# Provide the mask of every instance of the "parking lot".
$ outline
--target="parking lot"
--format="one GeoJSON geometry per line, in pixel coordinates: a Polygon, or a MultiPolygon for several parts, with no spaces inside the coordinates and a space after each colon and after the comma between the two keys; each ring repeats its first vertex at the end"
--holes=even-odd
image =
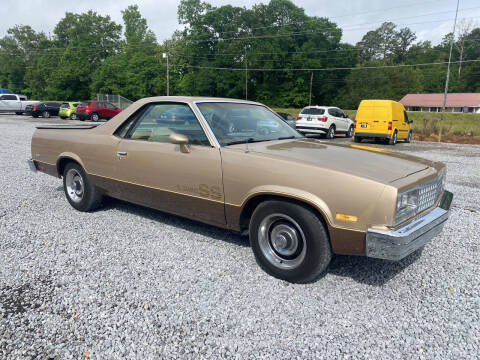
{"type": "MultiPolygon", "coordinates": [[[[445,162],[448,168],[446,187],[455,194],[451,216],[442,233],[422,250],[397,263],[351,256],[335,256],[324,278],[307,285],[290,284],[270,277],[257,266],[247,238],[231,232],[116,200],[109,200],[94,213],[76,212],[64,197],[61,180],[39,173],[30,172],[25,160],[30,156],[30,141],[36,125],[43,123],[84,123],[56,118],[46,119],[0,114],[0,358],[22,359],[73,358],[117,359],[132,358],[257,358],[280,359],[302,358],[441,359],[478,359],[480,340],[480,279],[478,275],[480,260],[480,146],[416,142],[396,144],[395,150],[445,162]]],[[[352,140],[339,137],[330,142],[338,143],[352,140]]],[[[388,145],[368,144],[391,149],[388,145]]]]}

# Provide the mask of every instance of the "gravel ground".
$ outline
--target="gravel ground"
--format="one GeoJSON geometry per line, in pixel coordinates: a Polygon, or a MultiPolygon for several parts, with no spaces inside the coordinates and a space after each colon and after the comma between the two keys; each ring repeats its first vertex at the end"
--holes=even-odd
{"type": "Polygon", "coordinates": [[[266,275],[256,264],[247,239],[233,233],[145,208],[113,200],[94,213],[78,213],[65,200],[60,179],[29,172],[25,159],[30,156],[30,139],[35,127],[42,119],[0,115],[1,148],[0,167],[0,359],[89,358],[95,359],[156,358],[252,358],[285,359],[297,358],[446,359],[479,359],[480,319],[479,241],[480,227],[480,146],[427,143],[398,144],[395,149],[448,163],[447,188],[455,193],[452,214],[441,235],[419,252],[397,263],[357,257],[337,256],[333,260],[327,274],[314,284],[292,285],[266,275]]]}

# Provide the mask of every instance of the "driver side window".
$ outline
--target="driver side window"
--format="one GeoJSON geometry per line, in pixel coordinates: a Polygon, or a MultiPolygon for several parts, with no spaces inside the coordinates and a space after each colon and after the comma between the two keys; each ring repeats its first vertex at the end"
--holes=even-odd
{"type": "Polygon", "coordinates": [[[120,127],[116,134],[118,136],[133,140],[141,140],[168,143],[170,135],[175,133],[184,135],[188,137],[190,144],[195,145],[199,145],[210,146],[210,143],[196,117],[188,105],[176,103],[156,103],[154,104],[149,104],[138,113],[133,115],[125,124],[120,127]]]}

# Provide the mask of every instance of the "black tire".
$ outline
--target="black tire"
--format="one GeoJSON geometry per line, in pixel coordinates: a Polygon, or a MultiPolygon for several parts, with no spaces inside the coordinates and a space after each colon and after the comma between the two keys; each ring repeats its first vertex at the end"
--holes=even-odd
{"type": "Polygon", "coordinates": [[[391,145],[395,145],[397,142],[397,131],[394,131],[394,132],[391,137],[388,141],[388,144],[391,145]]]}
{"type": "Polygon", "coordinates": [[[68,201],[72,207],[79,211],[86,212],[91,211],[98,207],[101,204],[102,196],[91,183],[83,169],[78,163],[70,162],[65,167],[63,174],[63,185],[65,194],[68,201]],[[71,186],[75,184],[76,188],[74,190],[71,186]],[[78,183],[80,184],[80,188],[78,188],[78,183]],[[71,176],[73,177],[71,182],[71,176]]]}
{"type": "Polygon", "coordinates": [[[283,201],[273,200],[261,203],[255,210],[250,221],[249,233],[251,246],[257,262],[264,271],[273,276],[290,282],[301,283],[311,282],[319,277],[325,270],[331,261],[332,253],[328,234],[320,218],[304,206],[287,200],[283,201]],[[292,246],[292,239],[296,239],[297,246],[289,249],[279,247],[278,239],[282,240],[282,235],[284,240],[292,246]],[[277,233],[277,243],[275,246],[271,237],[273,233],[277,233]],[[276,250],[282,251],[292,251],[291,254],[283,255],[276,250]],[[298,236],[288,236],[289,232],[285,229],[295,229],[290,233],[298,236]],[[281,229],[286,230],[283,234],[281,229]]]}
{"type": "Polygon", "coordinates": [[[38,118],[40,116],[36,115],[32,115],[33,118],[38,118]]]}
{"type": "Polygon", "coordinates": [[[409,131],[409,132],[406,139],[403,141],[406,143],[410,143],[411,141],[412,135],[412,131],[409,131]]]}
{"type": "Polygon", "coordinates": [[[17,112],[14,114],[19,115],[23,115],[23,112],[17,112]]]}
{"type": "Polygon", "coordinates": [[[50,118],[50,113],[47,111],[43,111],[42,113],[42,117],[45,118],[50,118]]]}
{"type": "Polygon", "coordinates": [[[363,142],[362,141],[362,137],[358,136],[354,136],[354,142],[359,143],[363,142]]]}
{"type": "Polygon", "coordinates": [[[66,119],[68,117],[62,116],[59,117],[62,119],[66,119]]]}
{"type": "Polygon", "coordinates": [[[351,125],[348,130],[346,134],[347,139],[348,138],[351,138],[354,134],[354,129],[353,125],[351,125]]]}
{"type": "Polygon", "coordinates": [[[69,118],[71,120],[76,120],[77,118],[75,113],[73,114],[71,114],[69,118]]]}
{"type": "Polygon", "coordinates": [[[335,126],[333,125],[331,125],[328,130],[326,136],[327,139],[333,139],[335,136],[335,126]]]}
{"type": "Polygon", "coordinates": [[[92,121],[97,122],[101,119],[100,118],[98,114],[96,113],[92,113],[90,117],[92,121]]]}

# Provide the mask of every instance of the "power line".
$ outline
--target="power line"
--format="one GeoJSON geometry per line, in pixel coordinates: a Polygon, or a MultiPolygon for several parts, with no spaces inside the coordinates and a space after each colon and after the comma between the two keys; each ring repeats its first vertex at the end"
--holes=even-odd
{"type": "MultiPolygon", "coordinates": [[[[292,71],[326,71],[349,70],[378,69],[387,68],[395,68],[425,66],[440,65],[444,65],[449,63],[447,62],[434,62],[430,63],[409,64],[387,65],[372,66],[352,67],[343,67],[321,68],[273,68],[269,69],[255,68],[248,68],[249,71],[271,72],[292,71]]],[[[190,65],[183,65],[186,67],[193,68],[217,70],[244,71],[244,68],[211,67],[190,65]]],[[[459,61],[451,62],[451,64],[463,63],[476,62],[480,62],[480,59],[476,60],[471,60],[459,61]]]]}

